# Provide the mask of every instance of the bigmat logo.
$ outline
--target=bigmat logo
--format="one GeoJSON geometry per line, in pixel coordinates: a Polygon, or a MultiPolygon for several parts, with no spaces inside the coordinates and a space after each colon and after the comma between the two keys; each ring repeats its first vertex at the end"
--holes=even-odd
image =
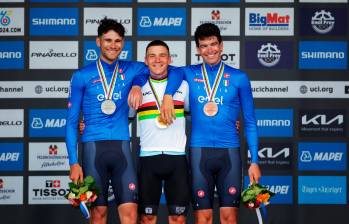
{"type": "Polygon", "coordinates": [[[97,30],[100,20],[101,20],[105,17],[109,18],[114,19],[120,23],[125,27],[125,35],[127,36],[131,36],[132,34],[132,8],[108,8],[104,7],[102,8],[84,8],[84,35],[87,36],[97,36],[97,30]]]}
{"type": "MultiPolygon", "coordinates": [[[[240,66],[240,42],[238,41],[224,41],[224,49],[221,56],[221,60],[225,63],[232,67],[237,68],[241,67],[240,66]]],[[[195,41],[191,41],[191,64],[198,64],[203,62],[202,58],[197,52],[195,41]]]]}
{"type": "Polygon", "coordinates": [[[293,67],[293,42],[289,41],[251,41],[246,43],[246,52],[249,52],[249,56],[246,55],[246,67],[256,69],[264,68],[273,69],[288,69],[293,67]]]}
{"type": "MultiPolygon", "coordinates": [[[[185,41],[166,41],[166,42],[169,47],[172,60],[171,65],[176,66],[185,66],[186,64],[186,45],[185,41]]],[[[145,55],[145,51],[147,44],[148,46],[149,41],[138,41],[137,44],[137,60],[140,61],[144,61],[145,55]]]]}
{"type": "Polygon", "coordinates": [[[250,36],[294,36],[294,8],[246,8],[245,15],[245,35],[250,36]]]}
{"type": "Polygon", "coordinates": [[[22,109],[0,109],[0,137],[5,137],[9,138],[14,137],[23,137],[24,131],[24,110],[22,109]]]}
{"type": "Polygon", "coordinates": [[[23,169],[23,144],[21,143],[0,143],[0,170],[3,171],[22,171],[23,169]]]}
{"type": "Polygon", "coordinates": [[[19,204],[23,204],[23,177],[17,176],[0,176],[0,205],[19,204]]]}
{"type": "Polygon", "coordinates": [[[64,137],[65,135],[66,117],[66,110],[64,109],[41,110],[35,110],[33,109],[29,111],[29,136],[32,137],[64,137]]]}
{"type": "Polygon", "coordinates": [[[345,176],[298,176],[298,203],[301,204],[347,204],[347,182],[345,176]]]}
{"type": "Polygon", "coordinates": [[[346,132],[345,128],[346,126],[346,121],[345,117],[346,115],[346,111],[342,109],[324,109],[322,110],[300,110],[298,119],[300,123],[299,128],[300,136],[305,137],[321,137],[325,136],[330,137],[344,137],[346,132]]]}
{"type": "MultiPolygon", "coordinates": [[[[293,144],[291,143],[261,143],[260,142],[258,151],[259,165],[263,170],[277,170],[288,171],[292,169],[293,151],[293,144]]],[[[248,160],[247,164],[249,165],[251,162],[251,155],[249,149],[248,152],[248,160]]]]}
{"type": "Polygon", "coordinates": [[[300,41],[299,46],[299,68],[302,69],[343,69],[341,70],[347,69],[347,42],[343,41],[300,41]]]}
{"type": "Polygon", "coordinates": [[[68,200],[64,197],[69,191],[68,187],[68,183],[71,182],[68,176],[29,176],[28,197],[28,203],[31,204],[68,204],[68,200]]]}
{"type": "Polygon", "coordinates": [[[48,36],[52,35],[57,36],[74,36],[78,35],[79,31],[79,15],[78,8],[30,8],[30,35],[36,36],[43,35],[48,36]]]}
{"type": "Polygon", "coordinates": [[[22,41],[0,41],[0,69],[24,69],[24,42],[22,41]]]}
{"type": "MultiPolygon", "coordinates": [[[[275,193],[275,196],[271,198],[270,202],[273,204],[293,204],[293,194],[292,185],[293,187],[292,180],[292,176],[263,176],[260,181],[261,184],[265,186],[269,190],[275,193]]],[[[244,186],[246,189],[249,183],[249,177],[245,175],[244,182],[244,186]]]]}
{"type": "Polygon", "coordinates": [[[293,109],[256,109],[255,112],[256,112],[256,116],[258,129],[258,133],[259,137],[292,137],[293,135],[293,109]]]}
{"type": "Polygon", "coordinates": [[[64,142],[47,142],[43,143],[29,143],[29,171],[48,171],[65,170],[69,170],[68,157],[66,146],[64,142]]]}
{"type": "Polygon", "coordinates": [[[298,144],[298,169],[301,170],[346,170],[347,166],[347,148],[346,143],[318,143],[310,142],[302,143],[302,142],[298,144]]]}
{"type": "Polygon", "coordinates": [[[300,8],[300,15],[299,17],[301,26],[300,27],[300,34],[303,35],[347,35],[348,13],[345,8],[331,8],[327,7],[323,8],[316,7],[318,8],[300,8]]]}
{"type": "Polygon", "coordinates": [[[24,9],[22,8],[0,8],[0,36],[23,36],[24,34],[24,9]]]}
{"type": "MultiPolygon", "coordinates": [[[[86,65],[96,61],[99,57],[100,53],[100,48],[97,46],[95,41],[84,41],[84,65],[86,65]]],[[[132,53],[132,41],[125,41],[125,43],[124,47],[119,56],[119,59],[122,60],[129,60],[127,61],[133,60],[132,53]]],[[[140,61],[144,61],[144,57],[143,59],[140,61]]]]}
{"type": "Polygon", "coordinates": [[[29,54],[30,59],[29,64],[30,69],[78,69],[78,41],[30,41],[29,46],[30,47],[29,54]]]}
{"type": "Polygon", "coordinates": [[[197,26],[198,26],[204,23],[212,23],[217,25],[220,29],[222,36],[240,36],[240,8],[192,8],[192,16],[191,31],[191,35],[193,36],[197,26]]]}
{"type": "Polygon", "coordinates": [[[156,35],[167,36],[182,36],[186,35],[186,8],[138,8],[138,14],[137,18],[138,35],[143,36],[152,36],[156,35]]]}

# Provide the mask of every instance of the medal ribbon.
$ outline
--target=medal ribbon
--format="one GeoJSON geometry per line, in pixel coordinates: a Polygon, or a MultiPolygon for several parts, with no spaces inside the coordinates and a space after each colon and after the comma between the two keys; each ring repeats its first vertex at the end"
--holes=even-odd
{"type": "Polygon", "coordinates": [[[156,104],[159,111],[160,111],[160,106],[161,106],[159,98],[155,90],[155,89],[152,84],[151,79],[150,77],[148,81],[152,92],[156,100],[156,104]]]}
{"type": "Polygon", "coordinates": [[[106,99],[106,100],[110,100],[112,98],[112,94],[114,90],[117,76],[118,67],[118,63],[116,64],[113,73],[113,77],[112,75],[111,81],[109,85],[108,87],[108,85],[104,70],[100,60],[100,58],[97,62],[97,69],[100,77],[102,81],[102,84],[104,92],[106,99]]]}
{"type": "Polygon", "coordinates": [[[204,62],[202,65],[202,69],[201,67],[202,73],[202,77],[203,75],[204,82],[206,89],[207,96],[209,97],[209,102],[213,102],[213,100],[215,96],[223,74],[224,68],[224,64],[221,62],[220,66],[217,73],[214,81],[213,88],[211,88],[211,87],[204,62]]]}

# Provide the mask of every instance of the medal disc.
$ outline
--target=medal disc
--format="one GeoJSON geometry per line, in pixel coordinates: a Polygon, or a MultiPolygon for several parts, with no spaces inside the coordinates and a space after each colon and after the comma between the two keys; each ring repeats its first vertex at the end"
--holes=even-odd
{"type": "Polygon", "coordinates": [[[163,129],[168,128],[168,125],[163,122],[160,118],[160,116],[159,116],[155,119],[155,123],[158,128],[163,129]]]}
{"type": "Polygon", "coordinates": [[[209,102],[207,102],[204,106],[203,110],[205,115],[208,116],[214,116],[216,115],[218,111],[218,107],[216,103],[211,101],[209,102]]]}
{"type": "Polygon", "coordinates": [[[101,109],[104,114],[110,115],[114,113],[116,109],[116,105],[115,105],[114,101],[110,100],[104,100],[101,105],[101,109]]]}

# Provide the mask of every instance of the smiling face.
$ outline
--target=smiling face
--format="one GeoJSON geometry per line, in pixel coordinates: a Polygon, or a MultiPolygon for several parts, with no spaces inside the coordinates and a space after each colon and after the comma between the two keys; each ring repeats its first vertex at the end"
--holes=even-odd
{"type": "Polygon", "coordinates": [[[100,55],[101,59],[110,64],[111,64],[117,59],[121,52],[124,45],[124,38],[123,38],[116,32],[112,30],[111,30],[98,37],[97,36],[96,43],[97,45],[100,49],[100,55]]]}
{"type": "Polygon", "coordinates": [[[218,38],[215,36],[211,36],[203,39],[199,39],[199,46],[197,47],[197,51],[202,57],[204,62],[210,65],[214,65],[220,62],[222,53],[223,51],[223,42],[219,43],[218,38]]]}
{"type": "Polygon", "coordinates": [[[147,51],[146,53],[145,60],[145,64],[148,65],[151,75],[160,76],[167,75],[167,72],[168,66],[171,62],[171,58],[169,52],[166,47],[162,46],[150,46],[147,51]]]}

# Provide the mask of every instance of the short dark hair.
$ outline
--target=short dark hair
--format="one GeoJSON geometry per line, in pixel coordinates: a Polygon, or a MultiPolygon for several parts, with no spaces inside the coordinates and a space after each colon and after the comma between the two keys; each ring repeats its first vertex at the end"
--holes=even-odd
{"type": "Polygon", "coordinates": [[[195,39],[196,46],[199,47],[199,40],[201,40],[208,37],[215,36],[216,36],[220,44],[222,42],[222,38],[221,36],[219,27],[214,24],[210,23],[203,23],[197,27],[194,35],[195,39]]]}
{"type": "Polygon", "coordinates": [[[148,44],[146,48],[146,52],[149,50],[147,49],[153,46],[164,46],[168,51],[169,52],[170,52],[169,49],[168,45],[163,41],[161,40],[154,40],[152,41],[148,44]]]}
{"type": "Polygon", "coordinates": [[[120,37],[124,38],[125,34],[125,29],[123,25],[115,20],[105,17],[100,21],[98,28],[98,37],[100,37],[104,34],[111,30],[112,30],[119,34],[120,37]]]}

